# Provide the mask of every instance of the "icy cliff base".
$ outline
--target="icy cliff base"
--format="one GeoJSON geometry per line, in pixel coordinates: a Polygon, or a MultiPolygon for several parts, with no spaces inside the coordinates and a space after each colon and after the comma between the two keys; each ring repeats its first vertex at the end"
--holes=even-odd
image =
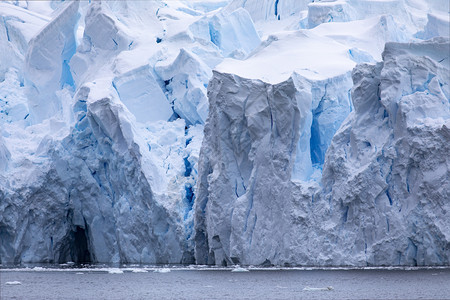
{"type": "Polygon", "coordinates": [[[449,153],[450,126],[449,95],[449,39],[437,38],[431,41],[415,44],[388,43],[383,54],[383,62],[373,65],[363,64],[356,67],[352,74],[354,84],[352,95],[354,109],[334,136],[326,154],[321,182],[291,180],[291,174],[299,149],[295,147],[302,133],[312,128],[304,125],[310,118],[310,99],[300,96],[299,84],[293,76],[280,84],[268,84],[258,80],[245,79],[224,73],[215,72],[210,86],[209,95],[211,105],[199,165],[199,188],[196,206],[196,258],[198,263],[228,264],[232,262],[246,264],[359,265],[448,265],[450,261],[450,224],[446,215],[450,210],[449,153]]]}

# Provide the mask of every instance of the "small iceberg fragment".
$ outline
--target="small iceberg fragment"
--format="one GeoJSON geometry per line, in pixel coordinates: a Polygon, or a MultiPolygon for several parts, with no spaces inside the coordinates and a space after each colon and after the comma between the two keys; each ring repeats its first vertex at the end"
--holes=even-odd
{"type": "Polygon", "coordinates": [[[239,267],[241,266],[237,266],[230,272],[249,272],[249,270],[245,268],[239,267]]]}
{"type": "Polygon", "coordinates": [[[332,286],[316,288],[317,287],[308,287],[308,286],[303,289],[305,291],[331,291],[335,289],[332,286]]]}
{"type": "Polygon", "coordinates": [[[121,274],[125,273],[121,270],[117,268],[111,268],[113,269],[109,269],[108,272],[110,274],[121,274]]]}
{"type": "Polygon", "coordinates": [[[76,275],[83,275],[85,273],[81,272],[76,272],[76,275]]]}
{"type": "Polygon", "coordinates": [[[160,269],[156,269],[155,268],[154,273],[168,273],[172,271],[168,268],[158,268],[160,269]]]}
{"type": "Polygon", "coordinates": [[[9,281],[11,282],[6,282],[5,285],[21,285],[22,283],[18,281],[9,281]]]}
{"type": "Polygon", "coordinates": [[[144,269],[138,268],[134,268],[133,270],[132,268],[132,273],[147,273],[148,271],[144,269]]]}

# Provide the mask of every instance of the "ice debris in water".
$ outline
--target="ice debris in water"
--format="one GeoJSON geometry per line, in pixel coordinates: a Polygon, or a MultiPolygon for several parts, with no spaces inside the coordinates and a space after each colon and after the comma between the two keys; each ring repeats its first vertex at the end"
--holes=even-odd
{"type": "Polygon", "coordinates": [[[172,271],[168,268],[157,268],[159,269],[155,269],[154,272],[155,273],[168,273],[172,271]]]}
{"type": "Polygon", "coordinates": [[[9,281],[11,282],[6,282],[5,285],[21,285],[22,283],[18,281],[9,281]]]}
{"type": "Polygon", "coordinates": [[[144,269],[138,268],[134,268],[136,269],[132,269],[132,273],[147,273],[148,271],[144,269]]]}
{"type": "Polygon", "coordinates": [[[239,267],[241,266],[237,266],[230,272],[249,272],[249,270],[245,268],[239,267]]]}
{"type": "Polygon", "coordinates": [[[331,291],[335,289],[331,286],[325,287],[308,287],[308,286],[303,289],[305,291],[331,291]]]}
{"type": "Polygon", "coordinates": [[[108,272],[110,274],[121,274],[125,273],[121,270],[117,268],[111,268],[113,269],[109,269],[108,272]]]}

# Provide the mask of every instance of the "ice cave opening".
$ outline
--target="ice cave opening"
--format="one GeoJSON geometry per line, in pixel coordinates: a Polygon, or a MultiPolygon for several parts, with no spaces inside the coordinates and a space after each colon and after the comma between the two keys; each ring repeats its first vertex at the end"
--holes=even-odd
{"type": "Polygon", "coordinates": [[[64,263],[68,261],[71,261],[78,264],[89,264],[93,262],[89,247],[88,235],[87,230],[77,225],[69,234],[61,250],[61,254],[59,258],[59,263],[64,263]]]}
{"type": "Polygon", "coordinates": [[[72,248],[73,250],[73,261],[77,263],[91,263],[91,255],[88,246],[87,234],[86,230],[78,226],[77,226],[74,232],[74,236],[72,248]]]}

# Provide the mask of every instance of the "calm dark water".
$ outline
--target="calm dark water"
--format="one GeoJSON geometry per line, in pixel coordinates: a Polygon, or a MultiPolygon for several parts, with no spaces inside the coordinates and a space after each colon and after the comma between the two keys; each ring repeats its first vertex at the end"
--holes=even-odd
{"type": "Polygon", "coordinates": [[[0,299],[201,299],[450,299],[450,268],[434,269],[390,270],[383,269],[367,270],[306,270],[292,269],[274,270],[250,269],[250,272],[231,272],[231,269],[204,269],[200,268],[190,269],[185,268],[165,269],[156,273],[153,268],[121,269],[118,274],[113,274],[119,269],[73,269],[43,270],[38,268],[30,270],[6,269],[0,270],[0,299]],[[331,290],[313,290],[332,286],[331,290]],[[21,284],[12,285],[15,280],[21,284]]]}

